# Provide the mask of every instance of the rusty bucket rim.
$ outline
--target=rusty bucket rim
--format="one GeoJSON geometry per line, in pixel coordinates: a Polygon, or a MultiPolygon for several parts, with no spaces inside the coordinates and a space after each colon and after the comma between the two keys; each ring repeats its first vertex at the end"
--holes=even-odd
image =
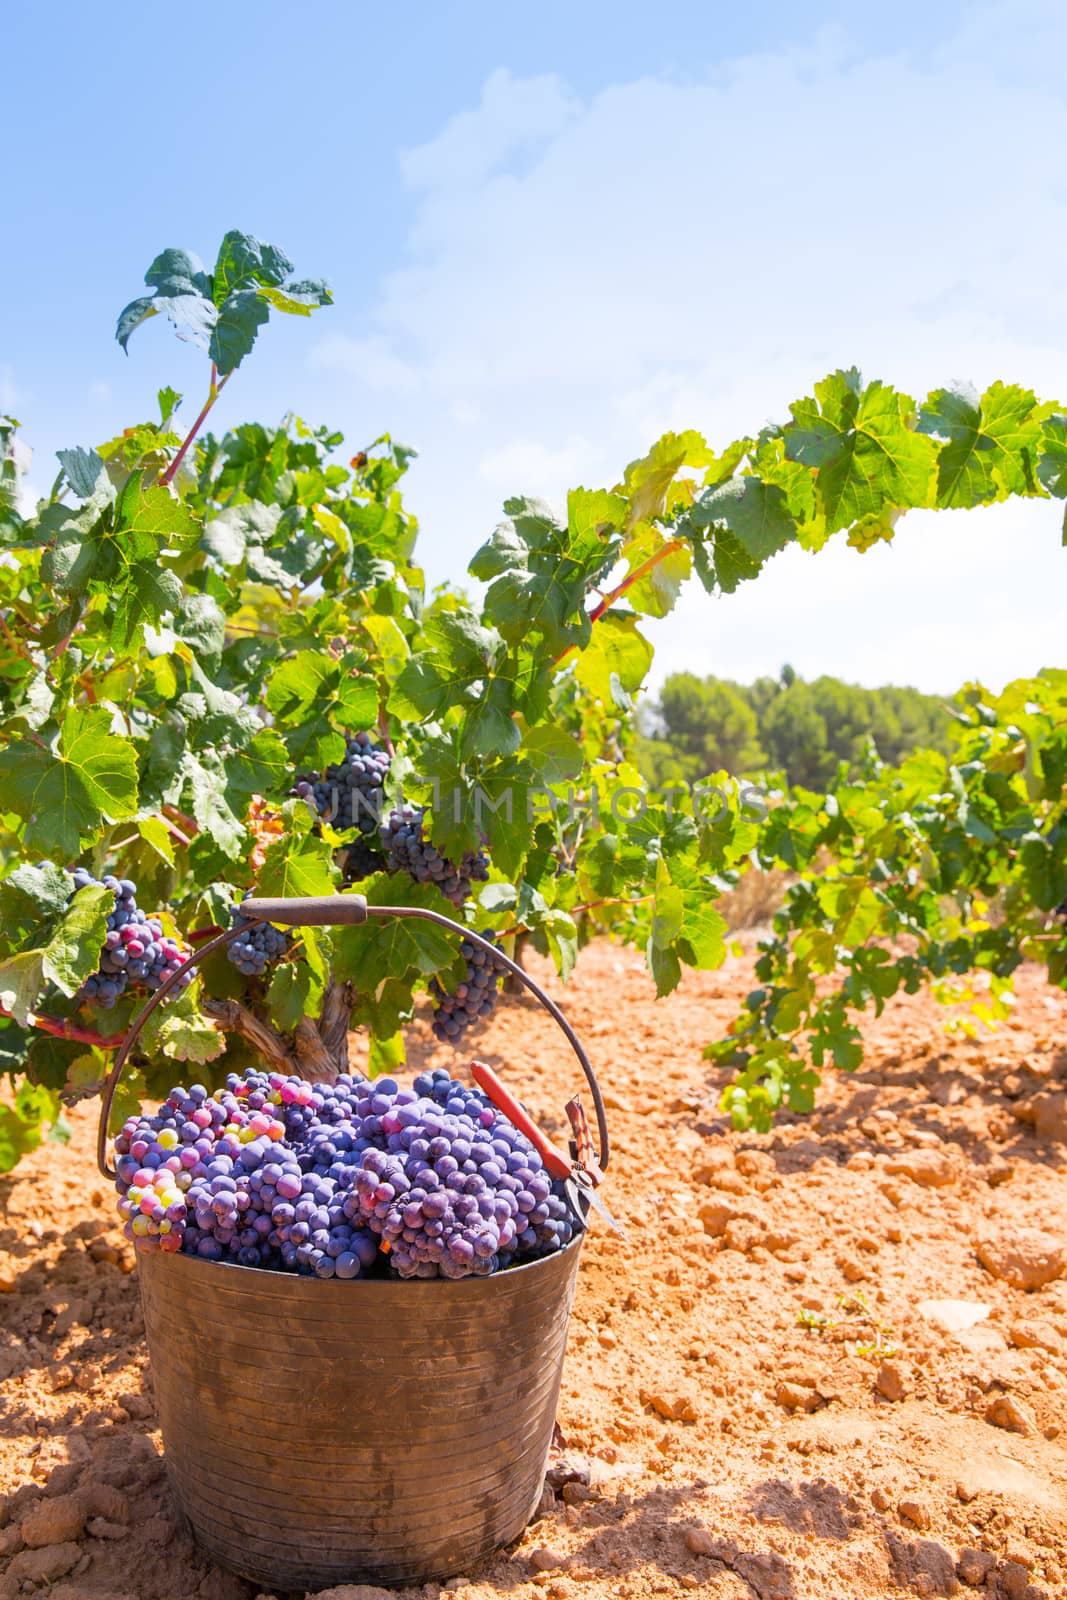
{"type": "Polygon", "coordinates": [[[270,1267],[246,1266],[231,1260],[213,1260],[190,1253],[135,1250],[135,1264],[139,1268],[141,1261],[150,1256],[172,1263],[184,1263],[182,1270],[201,1268],[214,1272],[221,1267],[261,1282],[265,1279],[276,1280],[290,1286],[306,1283],[324,1287],[336,1286],[333,1292],[343,1292],[357,1285],[407,1292],[416,1284],[447,1285],[451,1291],[465,1285],[481,1285],[491,1281],[513,1281],[516,1276],[558,1260],[581,1245],[588,1231],[585,1220],[566,1244],[535,1259],[515,1263],[483,1275],[469,1274],[459,1279],[361,1276],[353,1279],[319,1278],[313,1273],[304,1273],[270,1267]]]}

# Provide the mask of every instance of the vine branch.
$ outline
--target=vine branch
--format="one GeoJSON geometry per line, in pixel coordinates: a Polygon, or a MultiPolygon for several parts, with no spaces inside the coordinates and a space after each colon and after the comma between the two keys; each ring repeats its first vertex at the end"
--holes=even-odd
{"type": "Polygon", "coordinates": [[[235,1032],[244,1038],[276,1069],[290,1076],[297,1071],[297,1058],[283,1036],[258,1018],[238,1001],[201,997],[200,1004],[201,1011],[226,1032],[235,1032]]]}
{"type": "Polygon", "coordinates": [[[160,478],[161,485],[169,486],[173,480],[181,463],[193,442],[203,423],[228,381],[231,373],[218,380],[216,363],[212,363],[211,372],[211,379],[208,398],[178,450],[173,460],[160,478]]]}
{"type": "MultiPolygon", "coordinates": [[[[116,1049],[123,1042],[124,1034],[103,1035],[98,1032],[66,1019],[57,1019],[30,1013],[29,1022],[32,1027],[54,1037],[88,1044],[104,1050],[116,1049]]],[[[0,1015],[15,1020],[11,1011],[0,1005],[0,1015]]]]}
{"type": "MultiPolygon", "coordinates": [[[[613,604],[671,554],[683,548],[686,541],[679,538],[671,538],[616,585],[613,589],[602,595],[597,605],[588,613],[591,624],[595,624],[613,604]]],[[[556,658],[554,665],[564,660],[576,647],[571,645],[556,658]]]]}
{"type": "Polygon", "coordinates": [[[353,983],[332,981],[327,989],[324,999],[319,1024],[319,1031],[324,1045],[335,1064],[335,1071],[344,1072],[348,1065],[348,1037],[351,1015],[357,997],[353,983]]]}

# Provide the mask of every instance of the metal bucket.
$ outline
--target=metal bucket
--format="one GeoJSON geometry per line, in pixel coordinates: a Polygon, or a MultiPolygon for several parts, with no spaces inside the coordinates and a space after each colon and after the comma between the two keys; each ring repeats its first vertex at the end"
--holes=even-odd
{"type": "MultiPolygon", "coordinates": [[[[489,1276],[459,1280],[327,1280],[159,1253],[138,1255],[138,1274],[169,1478],[197,1541],[216,1562],[269,1588],[313,1590],[344,1582],[417,1583],[463,1573],[522,1533],[538,1501],[551,1441],[582,1234],[552,1256],[489,1276]]],[[[242,912],[275,922],[358,920],[359,896],[322,901],[245,901],[242,912]]],[[[594,1096],[603,1165],[608,1154],[602,1099],[586,1055],[556,1005],[516,966],[516,974],[559,1021],[577,1054],[594,1096]]],[[[135,1021],[111,1071],[102,1106],[99,1157],[105,1175],[107,1119],[118,1076],[146,1017],[168,987],[162,985],[135,1021]]],[[[422,913],[470,938],[472,933],[433,913],[422,913]]],[[[189,960],[188,965],[233,936],[231,930],[189,960]]]]}
{"type": "Polygon", "coordinates": [[[484,1279],[340,1282],[151,1253],[139,1258],[142,1301],[168,1469],[178,1499],[200,1545],[219,1563],[270,1588],[313,1590],[344,1582],[416,1583],[464,1572],[521,1533],[537,1504],[551,1440],[581,1241],[580,1235],[565,1251],[484,1279]]]}

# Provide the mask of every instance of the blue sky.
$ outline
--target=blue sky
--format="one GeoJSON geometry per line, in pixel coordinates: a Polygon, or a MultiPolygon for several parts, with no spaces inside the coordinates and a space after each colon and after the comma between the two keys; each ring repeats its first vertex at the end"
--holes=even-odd
{"type": "MultiPolygon", "coordinates": [[[[31,482],[47,485],[56,447],[101,440],[150,411],[155,388],[169,381],[196,403],[205,383],[200,358],[156,322],[136,334],[126,360],[111,339],[114,320],[158,248],[180,243],[207,256],[232,225],[282,244],[303,274],[328,276],[337,302],[314,319],[273,323],[218,407],[220,424],[296,411],[343,428],[353,444],[387,428],[421,450],[410,484],[431,577],[457,576],[512,491],[560,497],[569,484],[609,482],[667,426],[697,426],[718,442],[760,426],[832,366],[852,364],[916,392],[954,378],[1009,378],[1064,396],[1067,340],[1058,285],[1067,236],[1063,150],[1067,17],[1049,0],[989,5],[782,5],[542,3],[536,9],[472,4],[219,7],[184,21],[127,4],[12,6],[5,15],[5,186],[0,405],[16,412],[35,451],[31,482]]],[[[1067,612],[1055,508],[1037,506],[905,521],[892,550],[782,555],[755,586],[722,602],[693,594],[658,638],[658,665],[749,676],[789,659],[801,670],[946,689],[975,674],[995,683],[1062,658],[1067,612]]]]}

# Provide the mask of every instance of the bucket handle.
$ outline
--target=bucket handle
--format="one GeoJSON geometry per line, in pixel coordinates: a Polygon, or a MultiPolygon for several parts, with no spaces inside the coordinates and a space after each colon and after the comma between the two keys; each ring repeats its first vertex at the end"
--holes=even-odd
{"type": "Polygon", "coordinates": [[[124,1067],[147,1019],[185,974],[207,956],[225,947],[241,934],[247,922],[268,922],[289,927],[359,925],[373,918],[410,917],[432,922],[460,935],[486,952],[524,985],[556,1021],[576,1055],[592,1095],[600,1145],[599,1162],[602,1169],[608,1166],[610,1147],[603,1096],[586,1052],[562,1010],[521,966],[478,933],[433,910],[418,907],[369,905],[362,894],[348,894],[315,897],[249,898],[240,903],[240,922],[202,945],[163,981],[136,1015],[117,1052],[103,1089],[97,1141],[97,1166],[104,1177],[113,1181],[116,1173],[107,1163],[107,1138],[113,1099],[124,1067]]]}

